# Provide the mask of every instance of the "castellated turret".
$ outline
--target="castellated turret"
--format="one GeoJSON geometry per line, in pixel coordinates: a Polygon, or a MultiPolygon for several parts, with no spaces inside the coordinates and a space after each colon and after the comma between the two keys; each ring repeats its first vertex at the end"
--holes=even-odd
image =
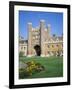
{"type": "Polygon", "coordinates": [[[28,52],[27,50],[29,57],[32,53],[31,48],[32,48],[32,44],[31,40],[32,34],[32,23],[29,22],[28,25],[28,52]]]}
{"type": "Polygon", "coordinates": [[[40,23],[40,35],[41,39],[40,37],[41,45],[40,43],[41,49],[41,56],[44,56],[45,51],[44,48],[44,43],[45,37],[44,39],[45,33],[44,34],[45,26],[45,20],[41,20],[40,23]]]}
{"type": "Polygon", "coordinates": [[[48,37],[50,37],[51,25],[49,24],[47,25],[48,37]]]}

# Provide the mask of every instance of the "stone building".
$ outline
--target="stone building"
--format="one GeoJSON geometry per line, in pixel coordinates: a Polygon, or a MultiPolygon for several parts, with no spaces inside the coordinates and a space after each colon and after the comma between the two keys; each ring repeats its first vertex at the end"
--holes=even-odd
{"type": "Polygon", "coordinates": [[[19,52],[22,52],[24,56],[43,56],[41,57],[48,56],[54,56],[52,55],[57,56],[59,56],[57,55],[62,56],[63,54],[63,36],[58,36],[54,35],[52,36],[50,32],[51,32],[51,26],[49,23],[46,27],[45,22],[46,21],[42,20],[41,19],[39,27],[34,28],[32,27],[32,23],[28,23],[28,40],[23,40],[25,39],[20,38],[19,43],[19,52]]]}

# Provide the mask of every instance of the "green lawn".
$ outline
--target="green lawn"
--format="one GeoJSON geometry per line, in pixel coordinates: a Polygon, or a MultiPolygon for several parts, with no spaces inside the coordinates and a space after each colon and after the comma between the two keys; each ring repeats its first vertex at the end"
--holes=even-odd
{"type": "MultiPolygon", "coordinates": [[[[63,76],[63,57],[20,57],[19,61],[20,60],[20,62],[29,62],[29,61],[33,61],[33,60],[39,63],[44,66],[45,70],[37,73],[35,73],[28,77],[27,78],[45,78],[45,77],[49,77],[50,78],[50,77],[62,77],[63,76]]],[[[21,75],[20,75],[21,73],[19,73],[19,78],[21,79],[21,78],[24,78],[24,77],[21,77],[21,75]]],[[[23,73],[22,73],[23,74],[23,73]]],[[[22,76],[23,76],[23,75],[22,76]]]]}

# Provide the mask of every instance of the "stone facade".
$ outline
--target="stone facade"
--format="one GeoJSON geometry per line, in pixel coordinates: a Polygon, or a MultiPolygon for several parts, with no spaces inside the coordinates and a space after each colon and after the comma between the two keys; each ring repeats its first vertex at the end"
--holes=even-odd
{"type": "Polygon", "coordinates": [[[28,40],[25,40],[21,38],[19,41],[19,52],[23,52],[23,55],[26,56],[54,56],[52,55],[59,56],[57,55],[62,56],[63,54],[63,36],[59,36],[53,35],[53,36],[50,34],[51,30],[51,26],[49,23],[46,28],[45,22],[46,21],[42,20],[41,19],[39,27],[34,28],[33,29],[32,24],[30,21],[28,24],[28,40]]]}

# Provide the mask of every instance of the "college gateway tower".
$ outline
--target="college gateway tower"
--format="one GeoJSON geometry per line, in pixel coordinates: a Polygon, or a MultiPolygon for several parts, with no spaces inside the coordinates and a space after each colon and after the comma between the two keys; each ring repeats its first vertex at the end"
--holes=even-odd
{"type": "Polygon", "coordinates": [[[63,36],[59,36],[53,35],[53,36],[50,34],[51,30],[51,26],[49,23],[46,27],[45,22],[46,21],[42,20],[41,19],[39,27],[34,28],[33,29],[32,24],[30,21],[28,24],[28,40],[24,40],[24,39],[20,37],[19,42],[19,53],[23,53],[24,56],[43,56],[41,57],[48,56],[54,56],[52,55],[57,56],[59,56],[57,55],[62,56],[63,54],[63,36]]]}

